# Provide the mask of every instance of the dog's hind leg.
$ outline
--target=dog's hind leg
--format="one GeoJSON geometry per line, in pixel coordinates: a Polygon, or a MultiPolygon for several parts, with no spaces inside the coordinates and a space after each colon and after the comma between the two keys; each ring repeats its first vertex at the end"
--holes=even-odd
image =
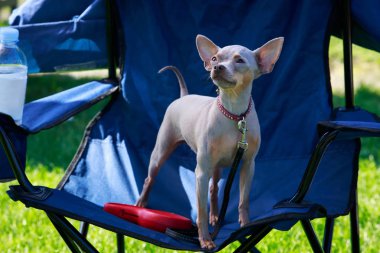
{"type": "Polygon", "coordinates": [[[154,180],[163,164],[178,145],[182,142],[177,135],[175,130],[171,126],[170,121],[164,120],[160,128],[157,138],[156,143],[151,155],[148,172],[148,175],[144,182],[143,188],[139,198],[136,203],[137,206],[144,207],[147,205],[148,200],[148,196],[154,182],[154,180]]]}

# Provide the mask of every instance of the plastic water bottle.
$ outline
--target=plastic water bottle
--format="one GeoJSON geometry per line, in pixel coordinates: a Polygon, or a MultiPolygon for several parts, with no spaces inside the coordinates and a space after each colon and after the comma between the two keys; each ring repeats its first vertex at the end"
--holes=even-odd
{"type": "Polygon", "coordinates": [[[19,49],[17,45],[19,34],[18,30],[10,27],[6,27],[4,28],[0,28],[0,112],[11,116],[16,124],[20,125],[22,118],[25,99],[27,79],[27,65],[26,58],[22,51],[19,49]]]}

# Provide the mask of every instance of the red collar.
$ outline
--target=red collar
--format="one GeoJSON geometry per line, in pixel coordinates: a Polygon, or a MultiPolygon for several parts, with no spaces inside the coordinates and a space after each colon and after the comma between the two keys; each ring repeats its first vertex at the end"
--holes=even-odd
{"type": "Polygon", "coordinates": [[[247,110],[243,113],[239,115],[234,114],[228,111],[222,104],[220,96],[217,97],[217,102],[218,108],[222,113],[224,116],[234,121],[239,122],[239,121],[244,119],[249,114],[252,109],[252,103],[253,105],[252,97],[250,97],[249,104],[247,110]]]}

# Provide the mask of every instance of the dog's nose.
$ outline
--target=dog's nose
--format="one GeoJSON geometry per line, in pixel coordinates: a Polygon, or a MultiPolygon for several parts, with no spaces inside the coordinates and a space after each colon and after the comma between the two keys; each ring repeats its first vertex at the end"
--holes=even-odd
{"type": "Polygon", "coordinates": [[[223,71],[225,68],[225,66],[223,65],[215,65],[214,68],[214,70],[223,71]]]}

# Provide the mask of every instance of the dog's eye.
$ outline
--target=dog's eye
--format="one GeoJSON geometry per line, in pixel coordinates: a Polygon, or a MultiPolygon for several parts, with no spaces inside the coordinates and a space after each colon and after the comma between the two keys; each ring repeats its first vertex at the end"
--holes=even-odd
{"type": "Polygon", "coordinates": [[[246,62],[242,59],[240,58],[236,60],[236,63],[244,63],[246,62]]]}
{"type": "Polygon", "coordinates": [[[215,56],[210,59],[213,61],[217,61],[217,58],[215,56]]]}

